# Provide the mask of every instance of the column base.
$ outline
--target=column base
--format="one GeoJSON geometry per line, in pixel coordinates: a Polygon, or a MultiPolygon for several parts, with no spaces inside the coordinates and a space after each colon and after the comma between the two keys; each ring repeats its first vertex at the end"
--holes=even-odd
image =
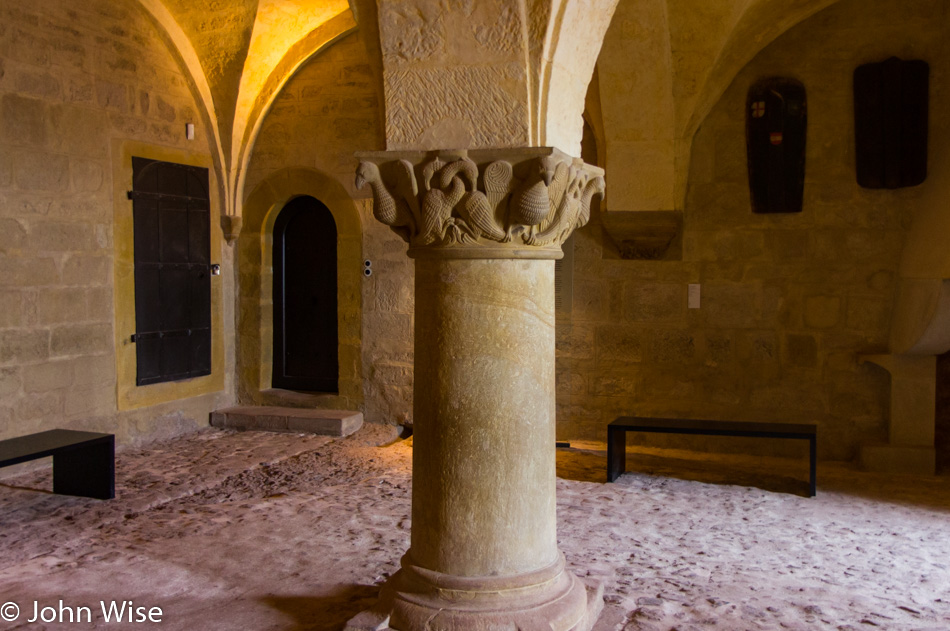
{"type": "Polygon", "coordinates": [[[564,557],[560,552],[558,560],[550,566],[533,573],[504,577],[460,577],[442,574],[411,565],[407,555],[403,558],[402,567],[381,589],[379,602],[373,609],[360,613],[348,622],[345,629],[351,631],[590,631],[603,607],[603,588],[601,584],[588,585],[565,569],[564,557]]]}

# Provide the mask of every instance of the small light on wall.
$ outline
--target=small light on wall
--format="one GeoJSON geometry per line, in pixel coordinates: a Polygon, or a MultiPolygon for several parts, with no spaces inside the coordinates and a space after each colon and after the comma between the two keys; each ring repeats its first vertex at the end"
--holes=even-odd
{"type": "Polygon", "coordinates": [[[370,277],[373,273],[371,268],[372,266],[372,261],[368,259],[364,261],[364,268],[363,273],[365,277],[370,277]]]}
{"type": "Polygon", "coordinates": [[[193,123],[186,123],[186,140],[194,140],[195,134],[195,127],[193,123]]]}
{"type": "Polygon", "coordinates": [[[210,267],[210,272],[212,276],[219,276],[221,273],[221,269],[220,264],[212,264],[210,267]]]}

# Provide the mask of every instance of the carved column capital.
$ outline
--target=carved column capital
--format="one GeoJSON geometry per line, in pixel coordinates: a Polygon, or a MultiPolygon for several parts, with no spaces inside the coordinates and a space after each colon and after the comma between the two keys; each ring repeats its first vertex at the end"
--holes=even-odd
{"type": "Polygon", "coordinates": [[[388,226],[409,244],[409,256],[415,258],[501,258],[556,259],[562,256],[561,245],[575,229],[584,226],[589,219],[591,201],[594,195],[604,195],[603,170],[549,147],[528,148],[445,151],[395,151],[358,153],[357,189],[369,184],[373,192],[375,218],[388,226]]]}

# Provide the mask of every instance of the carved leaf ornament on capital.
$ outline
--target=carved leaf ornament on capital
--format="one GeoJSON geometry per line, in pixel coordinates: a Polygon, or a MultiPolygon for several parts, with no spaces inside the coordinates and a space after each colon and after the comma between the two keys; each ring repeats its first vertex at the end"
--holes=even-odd
{"type": "Polygon", "coordinates": [[[372,190],[375,218],[388,226],[418,253],[418,248],[474,248],[469,254],[476,255],[480,245],[492,250],[494,256],[503,256],[505,251],[524,253],[524,247],[557,250],[573,231],[589,222],[592,197],[604,193],[603,171],[549,147],[506,154],[504,150],[461,152],[360,152],[356,180],[358,190],[368,183],[372,190]]]}

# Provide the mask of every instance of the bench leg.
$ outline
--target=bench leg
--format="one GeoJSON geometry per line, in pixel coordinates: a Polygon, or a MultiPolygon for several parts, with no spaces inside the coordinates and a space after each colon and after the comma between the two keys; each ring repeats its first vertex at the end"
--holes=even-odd
{"type": "Polygon", "coordinates": [[[114,440],[76,448],[54,455],[53,460],[53,491],[57,494],[71,495],[101,499],[112,499],[115,495],[114,440]]]}
{"type": "Polygon", "coordinates": [[[608,445],[607,482],[613,482],[625,471],[626,451],[625,430],[618,428],[608,427],[608,445]]]}
{"type": "Polygon", "coordinates": [[[812,497],[816,496],[817,490],[816,478],[817,476],[817,458],[816,437],[812,436],[809,440],[810,472],[810,496],[812,497]]]}

